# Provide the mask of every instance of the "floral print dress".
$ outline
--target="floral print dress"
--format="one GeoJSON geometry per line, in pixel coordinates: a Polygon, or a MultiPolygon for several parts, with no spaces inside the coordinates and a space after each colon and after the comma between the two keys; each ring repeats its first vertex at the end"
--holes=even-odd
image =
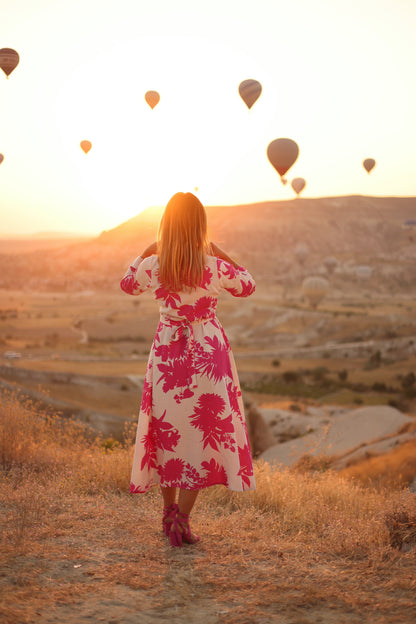
{"type": "Polygon", "coordinates": [[[217,298],[223,289],[237,297],[247,297],[255,291],[255,281],[243,267],[236,268],[224,261],[208,255],[202,281],[196,289],[171,293],[160,284],[158,272],[158,257],[154,255],[144,259],[138,256],[121,281],[122,291],[136,296],[150,289],[160,305],[160,320],[150,352],[145,378],[138,423],[130,489],[131,493],[144,493],[155,483],[165,487],[173,486],[191,490],[201,489],[216,484],[222,484],[231,490],[240,491],[254,489],[253,466],[236,367],[229,343],[216,314],[217,298]]]}

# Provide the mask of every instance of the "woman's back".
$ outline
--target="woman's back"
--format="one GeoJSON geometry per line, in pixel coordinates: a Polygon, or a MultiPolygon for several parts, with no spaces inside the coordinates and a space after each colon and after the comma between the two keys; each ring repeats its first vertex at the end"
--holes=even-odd
{"type": "Polygon", "coordinates": [[[159,304],[161,315],[168,318],[193,322],[215,317],[218,296],[222,290],[226,290],[234,296],[243,297],[251,295],[255,288],[254,280],[248,272],[241,267],[236,269],[228,263],[213,256],[207,256],[202,279],[199,285],[195,288],[187,288],[177,292],[171,292],[161,284],[159,274],[159,263],[157,255],[153,255],[143,261],[132,275],[125,277],[121,283],[122,289],[129,294],[140,294],[147,289],[151,290],[159,304]]]}

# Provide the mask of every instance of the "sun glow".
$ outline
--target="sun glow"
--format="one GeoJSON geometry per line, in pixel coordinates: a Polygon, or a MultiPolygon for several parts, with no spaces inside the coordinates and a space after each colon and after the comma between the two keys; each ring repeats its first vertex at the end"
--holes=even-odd
{"type": "Polygon", "coordinates": [[[189,54],[196,46],[196,38],[166,37],[130,41],[117,46],[106,55],[95,58],[69,76],[57,95],[55,112],[61,150],[65,151],[68,167],[81,183],[84,191],[101,207],[103,217],[116,223],[135,214],[150,205],[163,204],[178,190],[198,192],[205,203],[215,197],[217,188],[222,186],[255,141],[259,144],[259,155],[264,158],[264,167],[269,166],[264,157],[264,143],[273,93],[269,88],[269,105],[258,103],[258,111],[248,111],[239,97],[238,85],[249,62],[227,47],[198,39],[198,56],[189,54]],[[131,76],[131,66],[119,68],[119,58],[141,58],[154,46],[163,51],[149,62],[137,78],[131,76]],[[212,67],[226,62],[234,76],[232,81],[223,74],[210,81],[212,67]],[[162,98],[153,111],[143,98],[148,89],[157,89],[162,98]],[[92,141],[92,150],[86,155],[78,147],[81,138],[92,141]],[[174,70],[175,66],[183,68],[180,77],[174,70]],[[112,76],[110,90],[108,76],[112,76]]]}
{"type": "Polygon", "coordinates": [[[5,157],[0,169],[1,217],[6,231],[65,229],[97,232],[114,226],[151,205],[164,205],[175,192],[196,190],[203,204],[236,204],[295,197],[290,185],[283,186],[266,156],[267,145],[279,136],[296,140],[301,151],[287,178],[305,178],[303,197],[354,194],[379,195],[416,195],[413,152],[416,139],[416,126],[412,123],[416,101],[416,88],[412,76],[413,40],[412,19],[416,17],[416,7],[400,0],[393,6],[389,0],[352,0],[347,6],[335,0],[293,0],[258,0],[255,6],[240,0],[212,0],[207,8],[188,0],[155,0],[151,3],[123,0],[117,5],[88,0],[62,2],[15,0],[2,15],[2,29],[8,34],[4,44],[19,50],[20,63],[8,80],[1,80],[0,151],[5,157]],[[238,93],[239,83],[252,78],[262,83],[262,94],[249,111],[238,93]],[[143,97],[150,89],[160,93],[160,101],[152,110],[143,97]],[[375,158],[377,164],[369,177],[362,167],[364,158],[375,158]],[[85,155],[79,146],[81,140],[91,140],[92,150],[85,155]]]}

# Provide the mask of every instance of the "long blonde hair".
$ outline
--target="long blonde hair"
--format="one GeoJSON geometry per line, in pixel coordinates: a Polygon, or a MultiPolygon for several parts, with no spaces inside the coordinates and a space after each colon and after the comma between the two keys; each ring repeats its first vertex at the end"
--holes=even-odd
{"type": "Polygon", "coordinates": [[[177,292],[187,288],[194,288],[198,286],[202,279],[207,254],[209,250],[209,243],[207,237],[207,219],[205,209],[197,197],[191,193],[178,192],[170,199],[166,207],[160,222],[158,233],[157,251],[159,259],[159,278],[162,284],[170,291],[177,292]]]}

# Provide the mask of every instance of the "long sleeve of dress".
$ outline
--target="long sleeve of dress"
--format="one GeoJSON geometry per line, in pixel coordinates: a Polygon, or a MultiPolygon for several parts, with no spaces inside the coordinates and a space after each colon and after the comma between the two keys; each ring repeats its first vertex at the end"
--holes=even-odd
{"type": "Polygon", "coordinates": [[[254,279],[246,269],[241,266],[237,268],[225,261],[217,258],[217,263],[218,273],[220,280],[220,285],[233,296],[238,297],[247,297],[254,293],[256,287],[254,279]]]}
{"type": "Polygon", "coordinates": [[[143,265],[143,259],[139,255],[130,266],[121,281],[120,284],[121,289],[126,293],[132,295],[140,295],[150,286],[151,274],[143,265]]]}

